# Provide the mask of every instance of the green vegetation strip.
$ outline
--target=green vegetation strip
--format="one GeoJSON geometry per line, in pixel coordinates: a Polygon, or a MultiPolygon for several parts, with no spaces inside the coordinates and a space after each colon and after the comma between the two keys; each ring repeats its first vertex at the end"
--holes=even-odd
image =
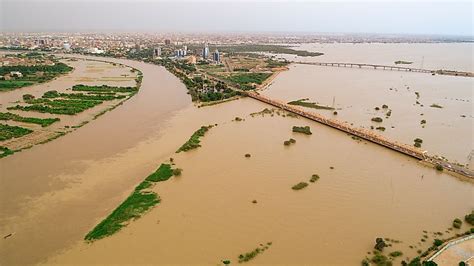
{"type": "Polygon", "coordinates": [[[200,138],[203,137],[208,130],[214,126],[210,125],[208,126],[203,126],[199,129],[193,133],[193,134],[188,141],[179,148],[176,152],[177,153],[184,151],[184,152],[201,147],[200,142],[200,138]]]}
{"type": "Polygon", "coordinates": [[[261,52],[265,52],[279,54],[291,54],[304,57],[309,56],[318,56],[323,55],[323,53],[317,52],[311,52],[303,50],[297,50],[293,49],[288,46],[277,45],[253,44],[246,44],[242,45],[237,45],[217,46],[218,50],[222,52],[231,53],[238,53],[261,52]]]}
{"type": "Polygon", "coordinates": [[[4,124],[0,124],[0,141],[8,140],[13,138],[17,138],[28,134],[32,132],[34,132],[33,131],[29,129],[16,126],[12,126],[4,124]]]}
{"type": "Polygon", "coordinates": [[[43,126],[41,127],[46,127],[50,125],[55,122],[59,121],[61,119],[57,118],[45,118],[45,119],[30,117],[23,117],[19,115],[8,112],[7,113],[1,112],[0,113],[0,120],[4,120],[5,121],[10,120],[20,122],[36,124],[43,126]]]}
{"type": "Polygon", "coordinates": [[[253,250],[244,254],[240,254],[238,258],[238,262],[240,263],[249,261],[256,257],[257,255],[262,253],[268,249],[272,244],[272,242],[268,242],[265,244],[260,244],[260,246],[253,250]]]}
{"type": "Polygon", "coordinates": [[[408,61],[404,61],[401,60],[393,62],[398,65],[399,64],[412,64],[413,62],[408,61]]]}
{"type": "Polygon", "coordinates": [[[307,102],[310,100],[307,98],[303,99],[301,99],[294,101],[288,102],[288,104],[292,105],[296,105],[305,107],[310,108],[328,110],[334,110],[334,108],[332,107],[320,105],[314,102],[307,102]]]}
{"type": "Polygon", "coordinates": [[[111,235],[119,231],[123,227],[125,227],[128,221],[139,218],[146,212],[160,202],[160,199],[157,194],[151,191],[147,190],[156,183],[168,180],[173,174],[173,170],[170,164],[161,164],[159,168],[155,172],[151,174],[141,183],[137,186],[129,197],[120,205],[106,218],[101,222],[91,231],[85,236],[85,241],[94,241],[111,235]]]}
{"type": "Polygon", "coordinates": [[[127,93],[128,92],[133,92],[131,93],[138,91],[138,87],[116,87],[104,85],[100,86],[88,86],[80,84],[78,85],[74,85],[72,88],[73,91],[78,91],[97,92],[123,92],[127,93]]]}

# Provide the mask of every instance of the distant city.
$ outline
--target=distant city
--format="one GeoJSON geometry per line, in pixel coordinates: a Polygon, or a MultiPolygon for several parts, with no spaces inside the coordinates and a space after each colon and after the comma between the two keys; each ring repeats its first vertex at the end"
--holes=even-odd
{"type": "Polygon", "coordinates": [[[0,48],[7,49],[20,49],[97,54],[106,54],[110,56],[120,57],[134,51],[147,48],[154,49],[154,54],[157,58],[163,55],[183,58],[191,55],[198,56],[215,61],[219,61],[219,52],[209,48],[215,45],[259,44],[257,43],[278,44],[325,43],[441,43],[464,42],[474,42],[473,36],[443,36],[421,35],[391,35],[363,34],[320,34],[316,35],[252,34],[165,34],[130,34],[122,33],[118,34],[92,33],[0,33],[0,48]]]}

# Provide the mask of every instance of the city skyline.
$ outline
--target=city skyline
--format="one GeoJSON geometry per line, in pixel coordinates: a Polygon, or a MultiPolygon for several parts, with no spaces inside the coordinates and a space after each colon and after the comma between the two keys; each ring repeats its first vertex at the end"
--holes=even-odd
{"type": "Polygon", "coordinates": [[[168,32],[187,33],[191,32],[222,33],[334,33],[432,35],[473,36],[472,21],[472,2],[439,2],[435,1],[399,2],[364,2],[360,1],[344,2],[293,2],[183,1],[174,2],[162,1],[140,1],[136,2],[120,1],[52,1],[28,0],[14,1],[8,0],[2,2],[2,13],[0,27],[2,32],[168,32]]]}

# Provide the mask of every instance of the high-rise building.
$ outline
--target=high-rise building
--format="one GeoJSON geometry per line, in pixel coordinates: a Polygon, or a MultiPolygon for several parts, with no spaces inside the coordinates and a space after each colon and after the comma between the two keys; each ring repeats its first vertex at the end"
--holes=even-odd
{"type": "Polygon", "coordinates": [[[155,47],[153,51],[153,58],[156,58],[161,57],[161,47],[155,47]]]}
{"type": "Polygon", "coordinates": [[[213,54],[213,61],[217,63],[220,63],[220,55],[218,50],[216,49],[213,54]]]}
{"type": "Polygon", "coordinates": [[[209,47],[207,43],[206,43],[203,49],[202,54],[203,59],[207,59],[209,56],[209,47]]]}
{"type": "Polygon", "coordinates": [[[71,46],[68,42],[64,42],[63,45],[63,49],[67,51],[71,50],[71,46]]]}

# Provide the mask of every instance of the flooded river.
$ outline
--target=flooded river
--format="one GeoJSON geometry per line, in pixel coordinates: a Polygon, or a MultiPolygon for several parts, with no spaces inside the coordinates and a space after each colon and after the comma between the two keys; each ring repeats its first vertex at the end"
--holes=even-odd
{"type": "MultiPolygon", "coordinates": [[[[348,135],[305,119],[278,115],[249,116],[269,106],[248,98],[196,109],[179,80],[160,67],[126,60],[114,60],[141,70],[144,75],[142,88],[138,94],[121,106],[76,131],[54,141],[0,160],[2,175],[0,190],[2,206],[0,231],[3,235],[14,233],[12,237],[2,240],[0,247],[0,263],[8,265],[31,263],[58,264],[68,263],[125,264],[150,263],[202,264],[216,265],[226,258],[236,264],[238,255],[256,249],[260,243],[272,242],[272,246],[249,263],[260,264],[298,264],[357,265],[372,248],[376,237],[387,237],[403,241],[388,249],[402,251],[405,257],[414,258],[417,249],[426,248],[432,241],[431,232],[446,231],[454,218],[463,216],[474,208],[474,187],[472,182],[437,172],[413,159],[370,143],[354,140],[348,135]],[[182,176],[160,183],[154,189],[163,200],[157,207],[113,236],[88,244],[82,241],[84,235],[121,203],[139,182],[171,156],[183,171],[182,176]],[[202,139],[200,148],[186,153],[174,154],[175,150],[200,126],[218,123],[202,139]],[[313,173],[322,177],[299,192],[290,188],[300,181],[308,181],[313,173]],[[313,134],[309,136],[292,133],[291,126],[310,126],[313,134]],[[424,229],[430,232],[428,243],[420,243],[424,229]],[[292,137],[297,143],[288,147],[282,143],[292,137]],[[245,121],[232,121],[237,116],[245,121]]],[[[383,83],[390,72],[375,72],[382,75],[365,76],[366,85],[374,79],[384,86],[378,97],[359,106],[343,97],[342,88],[335,100],[342,119],[366,121],[349,113],[365,111],[385,103],[394,110],[389,122],[395,124],[393,136],[410,140],[412,134],[404,133],[401,114],[404,104],[397,105],[397,97],[405,97],[410,104],[414,104],[414,92],[406,92],[405,81],[383,83]],[[385,87],[397,87],[398,93],[385,87]]],[[[278,77],[265,93],[288,99],[309,97],[318,102],[330,104],[333,96],[306,95],[311,89],[310,83],[318,84],[317,67],[295,66],[278,77]],[[299,79],[298,83],[287,83],[299,79]]],[[[424,111],[428,122],[451,123],[450,117],[424,111]]],[[[418,89],[427,109],[431,93],[418,89]]],[[[414,84],[426,82],[421,77],[405,78],[414,84]]],[[[452,87],[463,86],[461,79],[453,79],[452,87]]],[[[470,97],[459,90],[452,98],[470,97]]],[[[453,132],[465,136],[464,129],[453,128],[453,132]]],[[[445,102],[439,102],[447,106],[441,112],[452,108],[445,102]]],[[[428,148],[428,136],[422,136],[428,148]]],[[[414,91],[417,85],[406,84],[414,91]]],[[[467,110],[461,105],[459,112],[467,110]]]]}

